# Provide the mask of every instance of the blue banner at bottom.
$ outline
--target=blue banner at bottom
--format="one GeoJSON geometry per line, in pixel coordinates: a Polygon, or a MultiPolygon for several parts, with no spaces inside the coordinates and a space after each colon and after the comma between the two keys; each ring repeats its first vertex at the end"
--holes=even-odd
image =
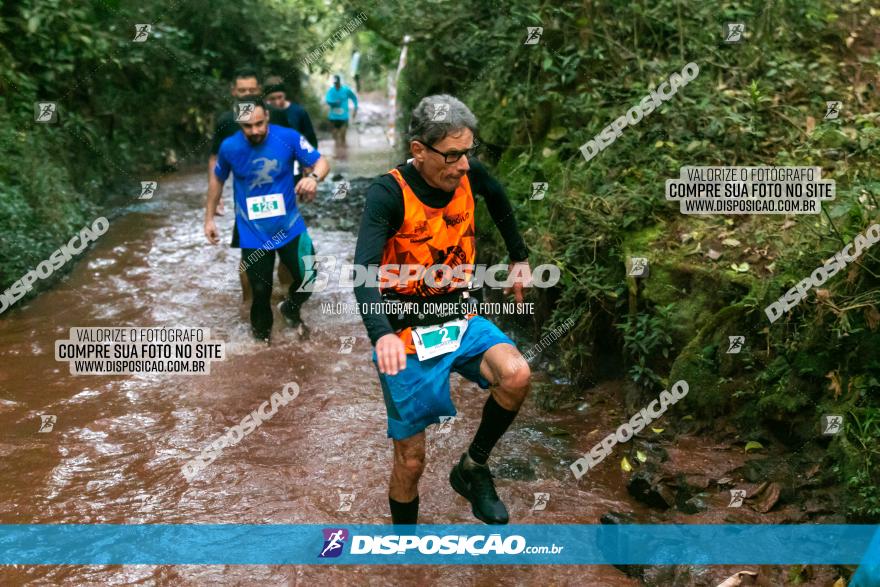
{"type": "Polygon", "coordinates": [[[0,564],[80,565],[125,564],[249,564],[261,565],[301,564],[441,564],[718,565],[862,564],[863,585],[869,585],[880,564],[880,526],[872,525],[435,525],[402,526],[378,525],[221,525],[199,524],[173,525],[43,525],[0,525],[0,564]]]}
{"type": "Polygon", "coordinates": [[[862,560],[861,565],[857,570],[849,583],[849,587],[880,587],[880,529],[874,535],[873,539],[869,547],[862,560]]]}

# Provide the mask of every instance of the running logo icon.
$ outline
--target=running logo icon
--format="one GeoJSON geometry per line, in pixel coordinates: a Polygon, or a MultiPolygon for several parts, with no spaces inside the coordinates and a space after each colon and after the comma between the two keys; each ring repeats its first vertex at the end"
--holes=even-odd
{"type": "Polygon", "coordinates": [[[638,277],[644,277],[647,275],[648,265],[648,258],[632,257],[630,259],[630,267],[629,276],[638,277]]]}
{"type": "Polygon", "coordinates": [[[431,104],[434,110],[431,114],[431,120],[446,120],[446,115],[449,114],[449,104],[445,104],[441,102],[435,104],[431,104]]]}
{"type": "Polygon", "coordinates": [[[446,120],[449,111],[450,105],[447,103],[432,103],[431,105],[433,109],[431,116],[431,121],[442,121],[446,120]]]}
{"type": "Polygon", "coordinates": [[[324,537],[323,548],[318,558],[334,558],[340,556],[343,551],[343,547],[345,542],[349,536],[348,530],[344,529],[326,528],[322,530],[324,537]]]}
{"type": "Polygon", "coordinates": [[[35,121],[42,123],[53,123],[57,121],[57,104],[54,102],[38,102],[34,104],[35,121]]]}
{"type": "Polygon", "coordinates": [[[727,23],[725,26],[725,42],[730,43],[740,43],[745,30],[745,25],[742,23],[727,23]]]}
{"type": "Polygon", "coordinates": [[[338,354],[351,354],[354,345],[356,341],[356,337],[352,336],[341,336],[340,341],[341,345],[339,349],[338,354]]]}
{"type": "Polygon", "coordinates": [[[537,44],[540,40],[543,33],[543,27],[527,27],[527,37],[523,45],[533,45],[537,44]]]}
{"type": "Polygon", "coordinates": [[[529,200],[542,200],[545,196],[550,183],[547,182],[532,182],[532,193],[529,200]]]}
{"type": "Polygon", "coordinates": [[[839,434],[842,430],[843,416],[839,415],[824,415],[822,418],[822,435],[834,435],[839,434]]]}
{"type": "Polygon", "coordinates": [[[744,336],[729,336],[729,347],[726,354],[737,354],[741,351],[744,344],[745,338],[744,336]]]}
{"type": "Polygon", "coordinates": [[[153,181],[141,181],[141,193],[138,199],[151,199],[153,196],[157,188],[157,182],[153,181]]]}
{"type": "Polygon", "coordinates": [[[346,512],[350,511],[353,505],[355,494],[353,493],[339,493],[340,504],[337,510],[339,512],[346,512]]]}
{"type": "Polygon", "coordinates": [[[824,117],[825,120],[833,120],[838,118],[840,111],[841,106],[842,108],[842,102],[838,101],[826,101],[826,113],[824,117]]]}
{"type": "Polygon", "coordinates": [[[136,24],[135,27],[136,31],[135,36],[132,41],[135,42],[145,42],[148,38],[151,31],[151,24],[136,24]]]}
{"type": "Polygon", "coordinates": [[[255,111],[255,102],[241,102],[236,104],[235,117],[236,122],[248,122],[255,111]]]}
{"type": "Polygon", "coordinates": [[[57,416],[53,415],[40,415],[41,421],[40,427],[37,433],[47,433],[52,431],[57,420],[57,416]]]}
{"type": "Polygon", "coordinates": [[[452,424],[455,420],[455,416],[439,416],[440,422],[436,433],[450,433],[452,424]]]}
{"type": "Polygon", "coordinates": [[[253,161],[258,164],[262,162],[261,168],[256,171],[257,175],[252,181],[249,186],[249,190],[265,184],[271,184],[274,180],[271,173],[279,171],[279,165],[278,160],[261,157],[253,161]]]}
{"type": "Polygon", "coordinates": [[[541,511],[545,510],[550,498],[550,493],[534,493],[534,498],[535,500],[533,506],[531,507],[531,511],[541,511]]]}
{"type": "Polygon", "coordinates": [[[348,181],[343,180],[336,185],[333,192],[332,199],[336,200],[340,200],[345,198],[349,191],[350,185],[348,181]]]}
{"type": "Polygon", "coordinates": [[[746,496],[746,491],[743,489],[731,489],[730,492],[731,498],[730,502],[727,507],[741,507],[746,496]]]}

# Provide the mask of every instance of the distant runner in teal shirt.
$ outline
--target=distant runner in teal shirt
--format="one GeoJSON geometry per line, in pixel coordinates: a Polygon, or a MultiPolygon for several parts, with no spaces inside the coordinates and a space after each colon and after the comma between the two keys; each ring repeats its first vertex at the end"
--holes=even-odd
{"type": "Polygon", "coordinates": [[[325,97],[326,102],[330,108],[328,118],[333,126],[332,133],[337,148],[346,146],[346,134],[349,117],[348,106],[349,100],[353,101],[354,107],[352,118],[356,118],[358,106],[358,102],[356,94],[348,87],[341,84],[340,75],[333,75],[334,83],[328,91],[325,97]]]}

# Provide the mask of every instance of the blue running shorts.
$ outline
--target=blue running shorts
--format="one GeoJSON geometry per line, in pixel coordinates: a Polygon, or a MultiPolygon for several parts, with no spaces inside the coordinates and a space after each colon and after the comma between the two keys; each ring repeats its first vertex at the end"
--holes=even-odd
{"type": "MultiPolygon", "coordinates": [[[[453,370],[486,390],[490,384],[479,372],[483,353],[493,346],[502,343],[514,345],[513,341],[488,319],[477,316],[470,319],[458,350],[420,362],[415,354],[408,354],[405,369],[392,376],[379,373],[388,419],[388,437],[399,441],[423,431],[427,426],[440,422],[440,416],[455,416],[457,412],[451,400],[449,378],[453,370]]],[[[372,357],[378,373],[377,356],[374,349],[372,357]]]]}

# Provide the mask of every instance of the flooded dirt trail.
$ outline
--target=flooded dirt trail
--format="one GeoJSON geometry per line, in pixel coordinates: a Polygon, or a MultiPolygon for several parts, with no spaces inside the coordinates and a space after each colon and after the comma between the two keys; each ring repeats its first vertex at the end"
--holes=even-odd
{"type": "MultiPolygon", "coordinates": [[[[111,221],[111,227],[61,284],[0,320],[0,523],[149,523],[330,524],[390,522],[386,493],[392,446],[385,433],[385,409],[360,316],[327,310],[326,304],[354,304],[353,291],[335,286],[312,296],[302,313],[313,334],[308,341],[299,341],[276,315],[271,347],[252,342],[237,275],[238,250],[228,248],[232,214],[219,218],[223,244],[208,246],[202,231],[205,178],[201,170],[174,176],[162,184],[156,198],[111,221]],[[74,327],[164,326],[215,328],[227,342],[227,360],[213,363],[210,375],[72,376],[66,364],[54,360],[54,342],[74,327]],[[300,385],[299,396],[188,482],[181,471],[184,463],[290,381],[300,385]],[[42,414],[57,417],[51,432],[39,432],[42,414]],[[353,494],[348,512],[341,508],[342,494],[353,494]]],[[[608,511],[648,512],[627,495],[624,475],[614,462],[577,483],[567,466],[624,414],[613,412],[615,401],[597,402],[598,408],[542,411],[531,397],[492,457],[498,490],[511,512],[511,523],[596,523],[608,511]],[[549,503],[543,511],[532,511],[536,492],[549,493],[549,503]]],[[[73,567],[13,567],[0,570],[1,584],[190,584],[291,585],[331,581],[338,584],[583,585],[639,585],[614,567],[511,567],[77,566],[73,567]]],[[[447,474],[475,432],[486,393],[455,375],[451,389],[460,416],[444,429],[428,429],[428,465],[421,483],[421,523],[476,523],[468,504],[449,487],[447,474]]],[[[350,201],[333,201],[329,181],[312,209],[302,207],[318,253],[352,261],[359,208],[350,201]]],[[[349,132],[350,145],[345,161],[330,155],[333,171],[348,179],[382,173],[395,164],[380,124],[349,132]]],[[[590,392],[597,398],[615,398],[614,387],[590,392]]],[[[554,385],[539,372],[536,381],[546,394],[554,385]]],[[[322,141],[321,152],[332,153],[332,145],[322,141]]],[[[276,282],[273,304],[282,298],[276,282]]]]}

